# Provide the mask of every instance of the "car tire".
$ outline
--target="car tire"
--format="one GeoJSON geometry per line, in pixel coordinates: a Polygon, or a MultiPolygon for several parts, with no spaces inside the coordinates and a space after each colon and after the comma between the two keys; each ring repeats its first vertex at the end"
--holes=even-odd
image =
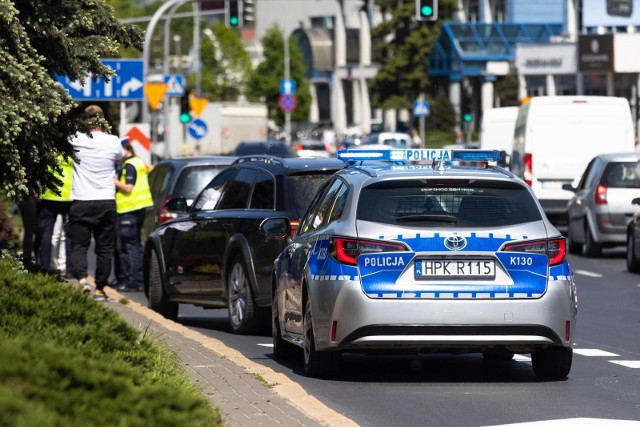
{"type": "Polygon", "coordinates": [[[571,224],[570,220],[567,235],[567,249],[570,254],[575,254],[573,255],[581,254],[583,246],[581,243],[576,242],[573,236],[571,224]]]}
{"type": "Polygon", "coordinates": [[[602,252],[602,245],[598,243],[594,240],[593,235],[588,224],[587,224],[585,220],[585,235],[584,254],[589,257],[597,257],[601,256],[602,252]]]}
{"type": "Polygon", "coordinates": [[[276,294],[274,295],[272,301],[272,327],[273,349],[273,355],[276,360],[283,360],[292,358],[300,353],[300,348],[289,342],[285,341],[282,337],[279,319],[279,313],[276,294]]]}
{"type": "Polygon", "coordinates": [[[635,248],[633,236],[632,231],[627,234],[627,240],[626,263],[628,272],[635,273],[640,273],[640,261],[637,260],[637,255],[635,252],[635,248]]]}
{"type": "Polygon", "coordinates": [[[159,261],[158,256],[155,250],[151,250],[148,267],[148,280],[149,284],[148,307],[170,320],[174,321],[178,318],[179,305],[178,303],[169,301],[166,292],[163,281],[163,277],[159,261]]]}
{"type": "Polygon", "coordinates": [[[542,379],[565,379],[568,375],[570,371],[572,363],[572,357],[573,351],[571,348],[559,347],[550,347],[538,350],[532,353],[532,364],[533,370],[537,378],[542,379]]]}
{"type": "Polygon", "coordinates": [[[304,334],[303,339],[304,369],[305,375],[309,377],[321,378],[334,376],[337,372],[341,358],[341,354],[337,352],[317,351],[315,345],[315,339],[313,329],[313,319],[311,307],[311,302],[308,296],[304,307],[303,328],[304,334]]]}
{"type": "Polygon", "coordinates": [[[510,351],[503,347],[493,347],[483,351],[482,354],[485,360],[498,361],[509,361],[513,359],[515,352],[510,351]]]}
{"type": "Polygon", "coordinates": [[[227,278],[227,294],[229,321],[232,331],[237,334],[247,334],[253,332],[257,329],[257,315],[253,294],[245,265],[242,256],[236,255],[232,261],[227,278]]]}

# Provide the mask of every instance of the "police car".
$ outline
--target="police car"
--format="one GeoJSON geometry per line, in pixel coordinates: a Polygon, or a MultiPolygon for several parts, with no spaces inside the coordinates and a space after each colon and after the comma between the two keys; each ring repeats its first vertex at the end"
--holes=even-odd
{"type": "MultiPolygon", "coordinates": [[[[337,153],[347,166],[333,176],[315,196],[290,243],[274,262],[272,310],[274,354],[276,358],[290,357],[303,349],[305,375],[320,377],[336,374],[342,353],[364,353],[385,350],[438,353],[481,353],[486,359],[511,360],[516,353],[530,353],[534,374],[540,378],[564,378],[570,373],[577,308],[577,299],[573,272],[567,260],[565,238],[548,220],[530,188],[512,173],[493,164],[501,157],[495,150],[347,150],[337,153]]],[[[291,226],[284,218],[269,218],[261,226],[267,236],[285,238],[291,226]]]]}

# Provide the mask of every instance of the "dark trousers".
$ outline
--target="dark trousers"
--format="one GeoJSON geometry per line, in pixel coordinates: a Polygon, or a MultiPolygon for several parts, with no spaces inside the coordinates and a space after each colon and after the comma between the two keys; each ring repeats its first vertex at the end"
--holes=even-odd
{"type": "Polygon", "coordinates": [[[101,291],[108,283],[116,240],[116,224],[117,218],[115,200],[76,201],[72,202],[69,214],[68,236],[72,242],[72,261],[75,277],[79,279],[86,278],[88,266],[87,255],[92,236],[95,242],[96,265],[95,278],[96,288],[101,291]]]}
{"type": "MultiPolygon", "coordinates": [[[[52,252],[52,237],[55,224],[58,215],[62,215],[63,219],[63,228],[65,232],[68,224],[69,210],[71,206],[71,202],[67,202],[46,200],[41,200],[40,211],[38,217],[38,223],[41,240],[38,251],[38,263],[41,269],[45,271],[49,271],[50,267],[52,252]]],[[[71,239],[65,239],[66,261],[66,270],[68,274],[72,274],[71,247],[71,239]]]]}
{"type": "Polygon", "coordinates": [[[38,219],[37,209],[38,210],[37,202],[35,198],[30,195],[18,204],[23,224],[23,240],[22,244],[23,258],[23,265],[26,270],[30,271],[34,271],[35,267],[34,256],[38,252],[39,236],[37,223],[38,219]]]}
{"type": "Polygon", "coordinates": [[[136,211],[120,214],[118,216],[118,237],[116,267],[116,276],[119,284],[124,284],[131,288],[142,288],[143,284],[143,249],[141,241],[141,233],[145,215],[145,209],[141,209],[136,211]]]}

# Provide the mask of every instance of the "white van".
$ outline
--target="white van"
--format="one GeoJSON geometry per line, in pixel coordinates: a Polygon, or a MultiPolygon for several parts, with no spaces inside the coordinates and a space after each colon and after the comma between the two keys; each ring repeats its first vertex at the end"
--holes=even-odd
{"type": "Polygon", "coordinates": [[[504,165],[508,165],[511,156],[514,138],[514,133],[519,107],[502,107],[489,109],[483,112],[479,136],[480,142],[480,149],[498,150],[504,152],[504,165]]]}
{"type": "Polygon", "coordinates": [[[521,107],[517,118],[511,162],[511,171],[529,184],[536,195],[550,220],[558,225],[566,225],[566,214],[568,202],[573,194],[561,188],[563,184],[570,183],[575,187],[581,175],[592,158],[600,154],[616,152],[631,152],[635,150],[634,131],[629,103],[625,98],[593,96],[544,96],[533,98],[521,107]]]}

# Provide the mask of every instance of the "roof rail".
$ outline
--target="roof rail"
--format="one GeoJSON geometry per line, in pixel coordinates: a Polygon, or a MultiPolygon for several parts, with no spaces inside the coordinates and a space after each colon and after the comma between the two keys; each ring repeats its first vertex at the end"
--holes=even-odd
{"type": "Polygon", "coordinates": [[[282,158],[270,155],[247,155],[234,160],[232,164],[236,164],[248,162],[261,162],[266,163],[277,164],[286,167],[287,165],[286,161],[282,158]]]}

